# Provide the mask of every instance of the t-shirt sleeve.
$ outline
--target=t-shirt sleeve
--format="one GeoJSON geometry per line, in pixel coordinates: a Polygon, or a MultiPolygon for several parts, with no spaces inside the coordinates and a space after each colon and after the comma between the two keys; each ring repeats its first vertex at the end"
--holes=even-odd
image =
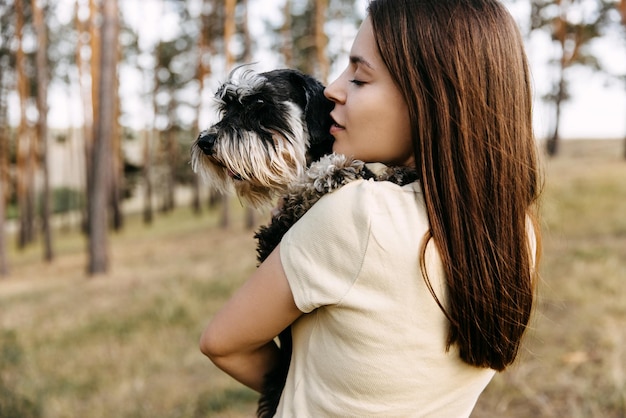
{"type": "Polygon", "coordinates": [[[284,236],[280,245],[281,262],[293,294],[296,305],[302,312],[308,313],[319,307],[339,303],[350,289],[357,278],[361,268],[367,248],[370,231],[370,221],[366,201],[368,197],[368,181],[355,181],[321,198],[284,236]]]}

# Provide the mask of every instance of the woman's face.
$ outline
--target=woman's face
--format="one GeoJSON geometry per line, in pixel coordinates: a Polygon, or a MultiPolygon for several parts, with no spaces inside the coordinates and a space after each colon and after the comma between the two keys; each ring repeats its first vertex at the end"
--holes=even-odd
{"type": "Polygon", "coordinates": [[[350,55],[350,64],[338,78],[325,89],[325,96],[336,104],[331,114],[335,122],[331,129],[331,133],[335,139],[333,147],[334,152],[368,162],[380,162],[390,165],[415,166],[412,144],[409,114],[407,105],[400,91],[394,82],[378,51],[370,19],[366,17],[354,41],[350,55]]]}

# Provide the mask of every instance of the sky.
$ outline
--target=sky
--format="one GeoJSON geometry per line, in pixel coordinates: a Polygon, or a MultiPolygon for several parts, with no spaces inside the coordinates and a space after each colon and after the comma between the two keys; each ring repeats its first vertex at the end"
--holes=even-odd
{"type": "MultiPolygon", "coordinates": [[[[571,69],[573,99],[562,107],[561,133],[563,138],[623,138],[626,134],[626,87],[624,83],[608,82],[608,77],[585,70],[571,69]]],[[[545,138],[552,129],[550,123],[553,110],[538,99],[549,89],[552,76],[545,64],[548,58],[556,52],[545,34],[536,34],[527,42],[527,50],[531,64],[535,91],[535,131],[538,138],[545,138]]],[[[140,29],[142,42],[153,43],[158,37],[171,38],[175,36],[178,23],[173,18],[162,17],[161,2],[154,0],[119,0],[132,25],[140,29]]],[[[280,8],[285,0],[249,0],[250,10],[250,31],[258,42],[254,58],[256,70],[263,71],[273,68],[278,64],[273,58],[267,42],[263,42],[264,21],[280,22],[280,8]]],[[[50,107],[49,122],[54,128],[79,123],[81,110],[77,98],[78,93],[54,85],[50,94],[50,107]]],[[[141,126],[151,116],[140,99],[145,83],[140,73],[127,72],[122,75],[121,85],[125,109],[132,113],[131,119],[141,126]]],[[[623,36],[617,33],[597,43],[595,47],[609,72],[626,74],[626,43],[623,36]]],[[[344,28],[338,34],[333,27],[330,47],[345,51],[345,58],[339,60],[332,69],[330,79],[336,77],[347,62],[347,54],[356,29],[344,28]]],[[[516,2],[510,8],[514,16],[524,16],[527,12],[525,2],[516,2]]],[[[209,83],[208,96],[225,77],[223,73],[209,83]]],[[[65,18],[71,18],[71,0],[58,0],[59,4],[67,3],[68,7],[60,12],[68,14],[65,18]]],[[[13,108],[12,119],[16,119],[17,106],[15,96],[9,106],[13,108]]],[[[361,10],[365,10],[366,0],[358,0],[361,10]]]]}

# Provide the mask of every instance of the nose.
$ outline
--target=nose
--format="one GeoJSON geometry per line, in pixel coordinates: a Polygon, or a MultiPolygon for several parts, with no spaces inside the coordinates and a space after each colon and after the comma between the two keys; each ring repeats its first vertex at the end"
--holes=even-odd
{"type": "Polygon", "coordinates": [[[215,145],[217,138],[217,134],[213,132],[208,131],[204,131],[200,133],[200,134],[197,140],[198,147],[202,150],[205,155],[212,155],[215,145]]]}
{"type": "Polygon", "coordinates": [[[345,94],[344,90],[340,86],[342,78],[341,76],[327,86],[324,91],[324,94],[327,99],[335,103],[343,103],[345,100],[345,94]]]}

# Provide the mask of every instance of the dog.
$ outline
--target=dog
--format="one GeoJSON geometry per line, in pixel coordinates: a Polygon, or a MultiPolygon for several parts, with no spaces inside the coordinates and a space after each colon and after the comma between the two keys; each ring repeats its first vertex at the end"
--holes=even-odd
{"type": "Polygon", "coordinates": [[[305,169],[310,163],[331,152],[333,139],[329,132],[332,121],[330,113],[334,105],[323,96],[324,86],[317,80],[296,70],[282,69],[259,74],[242,66],[232,71],[227,82],[221,85],[215,95],[220,116],[219,121],[201,133],[191,149],[193,170],[200,173],[212,187],[225,194],[234,189],[243,202],[257,208],[271,205],[275,198],[285,193],[290,185],[303,175],[305,169]]]}
{"type": "MultiPolygon", "coordinates": [[[[332,152],[333,137],[329,133],[333,122],[329,114],[335,105],[324,97],[324,85],[317,80],[296,70],[284,69],[261,73],[236,68],[229,76],[229,80],[216,91],[216,97],[221,119],[198,136],[191,149],[191,162],[193,170],[204,176],[212,186],[224,193],[234,189],[242,201],[254,207],[270,206],[276,197],[281,199],[282,205],[273,215],[269,224],[260,228],[256,233],[258,263],[263,262],[280,242],[284,234],[322,197],[355,180],[370,179],[377,181],[391,181],[400,185],[408,184],[419,178],[415,169],[404,167],[387,167],[381,164],[369,164],[332,152]]],[[[280,346],[280,359],[277,367],[265,376],[263,389],[258,403],[257,416],[262,418],[274,416],[285,384],[291,358],[292,346],[291,331],[288,327],[278,335],[280,346]]]]}

